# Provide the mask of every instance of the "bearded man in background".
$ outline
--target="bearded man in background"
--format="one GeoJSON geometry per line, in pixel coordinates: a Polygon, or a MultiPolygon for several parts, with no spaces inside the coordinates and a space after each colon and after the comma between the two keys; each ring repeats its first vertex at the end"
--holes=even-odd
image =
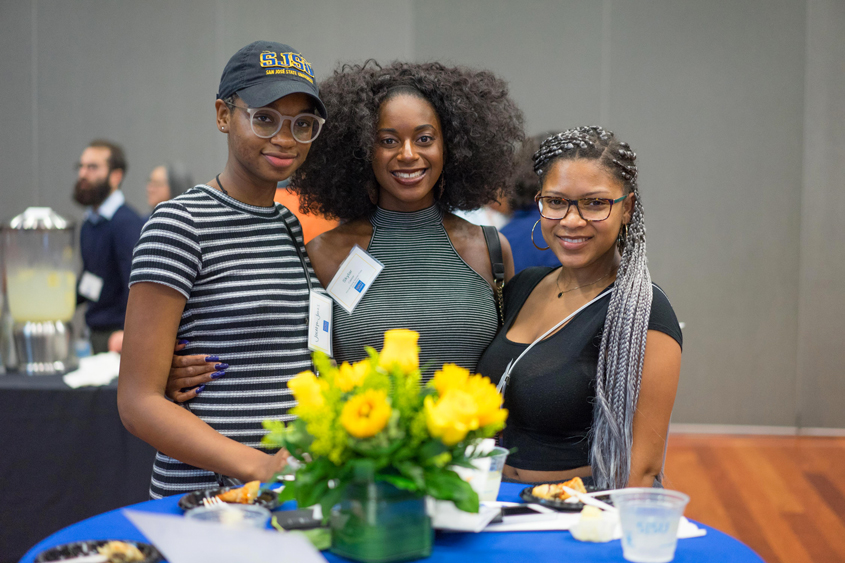
{"type": "Polygon", "coordinates": [[[125,203],[125,199],[120,187],[128,168],[123,150],[118,144],[96,139],[83,152],[78,165],[78,176],[73,195],[74,201],[86,207],[85,219],[80,232],[80,250],[84,268],[77,289],[79,303],[87,301],[86,322],[90,330],[93,354],[108,351],[108,340],[112,333],[123,330],[128,294],[128,284],[134,247],[139,238],[143,221],[137,212],[125,203]]]}

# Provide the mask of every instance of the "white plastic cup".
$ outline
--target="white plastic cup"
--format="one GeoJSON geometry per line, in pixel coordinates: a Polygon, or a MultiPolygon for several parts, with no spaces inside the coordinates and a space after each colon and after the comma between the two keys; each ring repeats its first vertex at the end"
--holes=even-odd
{"type": "Polygon", "coordinates": [[[490,462],[479,496],[479,502],[491,502],[497,500],[501,482],[503,469],[508,453],[507,449],[500,447],[496,447],[492,449],[493,454],[489,458],[490,462]]]}
{"type": "Polygon", "coordinates": [[[624,558],[629,561],[639,563],[666,563],[673,560],[677,544],[677,532],[680,519],[689,500],[689,496],[681,492],[663,489],[645,488],[632,488],[610,493],[613,504],[618,508],[622,533],[622,545],[624,558]]]}

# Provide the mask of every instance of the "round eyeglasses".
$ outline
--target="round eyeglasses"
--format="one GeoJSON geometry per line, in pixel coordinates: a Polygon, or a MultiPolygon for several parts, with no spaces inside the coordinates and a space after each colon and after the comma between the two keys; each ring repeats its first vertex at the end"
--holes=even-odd
{"type": "Polygon", "coordinates": [[[595,222],[606,220],[609,216],[613,205],[626,199],[629,193],[617,199],[599,198],[583,198],[575,200],[557,196],[538,196],[534,196],[543,218],[554,220],[561,220],[568,214],[570,206],[574,205],[582,219],[586,221],[595,222]]]}
{"type": "Polygon", "coordinates": [[[294,139],[301,143],[311,143],[319,134],[326,119],[310,113],[304,113],[294,116],[283,115],[275,109],[265,107],[259,108],[243,107],[231,103],[227,103],[229,107],[240,109],[249,114],[251,127],[255,135],[261,138],[270,138],[276,135],[282,128],[285,121],[290,121],[291,132],[294,139]]]}

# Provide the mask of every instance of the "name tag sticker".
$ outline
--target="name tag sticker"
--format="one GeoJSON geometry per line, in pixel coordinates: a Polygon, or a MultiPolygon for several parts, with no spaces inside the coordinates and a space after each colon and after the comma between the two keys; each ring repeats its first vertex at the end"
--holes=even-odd
{"type": "Polygon", "coordinates": [[[103,285],[103,279],[87,271],[84,271],[80,279],[78,290],[80,295],[93,302],[99,301],[103,285]]]}
{"type": "Polygon", "coordinates": [[[310,291],[309,314],[308,348],[313,351],[320,351],[331,357],[333,356],[332,346],[331,329],[333,307],[332,300],[328,297],[322,294],[310,291]]]}
{"type": "Polygon", "coordinates": [[[351,314],[381,271],[385,266],[359,246],[355,245],[341,265],[327,288],[328,294],[342,307],[351,314]]]}

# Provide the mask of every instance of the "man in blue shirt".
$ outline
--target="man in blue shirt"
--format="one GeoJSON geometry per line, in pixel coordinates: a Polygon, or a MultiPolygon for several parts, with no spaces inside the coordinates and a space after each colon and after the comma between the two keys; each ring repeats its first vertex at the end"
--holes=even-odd
{"type": "Polygon", "coordinates": [[[92,353],[108,352],[108,339],[113,332],[122,331],[128,296],[128,284],[134,247],[139,238],[143,221],[135,210],[125,204],[125,199],[120,187],[126,173],[127,166],[122,147],[108,141],[98,140],[92,142],[83,152],[78,165],[78,178],[74,191],[74,200],[86,207],[85,219],[80,232],[80,247],[84,270],[78,284],[78,303],[87,301],[86,322],[91,332],[92,353]]]}

